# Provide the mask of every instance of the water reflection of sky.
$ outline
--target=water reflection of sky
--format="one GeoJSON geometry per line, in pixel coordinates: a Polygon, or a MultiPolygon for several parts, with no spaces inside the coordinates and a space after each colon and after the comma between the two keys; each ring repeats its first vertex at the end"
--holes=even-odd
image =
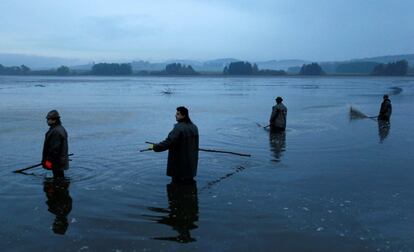
{"type": "Polygon", "coordinates": [[[413,78],[408,78],[239,78],[113,78],[1,77],[0,82],[0,166],[1,226],[2,248],[42,250],[60,245],[71,250],[128,250],[132,248],[154,250],[254,250],[293,250],[339,251],[384,249],[410,251],[414,244],[412,236],[413,216],[413,153],[413,78]],[[252,154],[251,158],[213,153],[200,153],[196,194],[175,193],[168,189],[169,178],[165,176],[166,153],[137,152],[147,147],[143,142],[163,140],[174,124],[175,108],[180,105],[188,105],[192,119],[200,129],[200,147],[220,149],[252,154]],[[69,172],[70,188],[61,198],[73,200],[73,208],[63,213],[68,225],[63,236],[54,235],[53,224],[58,216],[48,211],[46,189],[54,187],[44,184],[50,174],[40,168],[32,170],[35,176],[18,175],[9,172],[38,162],[46,130],[45,115],[52,108],[58,109],[69,135],[70,152],[75,153],[69,172]],[[267,123],[275,97],[284,96],[284,102],[289,109],[287,130],[284,136],[274,136],[256,125],[267,123]],[[394,108],[390,127],[384,128],[371,120],[349,120],[349,106],[354,106],[369,116],[377,115],[383,94],[389,92],[394,108]]]}

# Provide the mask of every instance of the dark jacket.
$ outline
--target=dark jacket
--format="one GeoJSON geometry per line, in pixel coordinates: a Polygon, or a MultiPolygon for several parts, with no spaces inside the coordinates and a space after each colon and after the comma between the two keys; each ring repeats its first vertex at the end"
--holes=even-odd
{"type": "Polygon", "coordinates": [[[68,150],[68,146],[67,133],[65,129],[62,125],[55,125],[51,127],[45,135],[45,139],[43,148],[42,163],[48,160],[52,163],[52,170],[67,170],[69,167],[68,150]]]}
{"type": "Polygon", "coordinates": [[[286,127],[287,108],[285,107],[283,103],[281,103],[272,107],[272,112],[269,121],[271,128],[285,129],[286,127]]]}
{"type": "Polygon", "coordinates": [[[378,120],[385,121],[389,121],[392,112],[392,108],[391,101],[388,99],[384,99],[384,100],[381,104],[380,111],[378,116],[378,120]]]}
{"type": "Polygon", "coordinates": [[[166,139],[158,144],[154,145],[154,151],[159,152],[169,150],[168,156],[167,175],[175,178],[186,179],[190,179],[196,176],[198,163],[199,139],[198,129],[197,126],[191,123],[180,122],[175,124],[173,130],[171,131],[166,139]]]}

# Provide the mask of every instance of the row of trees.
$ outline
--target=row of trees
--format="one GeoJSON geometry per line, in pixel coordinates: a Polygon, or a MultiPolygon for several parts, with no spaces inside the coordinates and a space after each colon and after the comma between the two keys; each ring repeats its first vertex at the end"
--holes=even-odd
{"type": "Polygon", "coordinates": [[[132,73],[132,68],[131,64],[127,63],[120,64],[116,63],[97,63],[99,64],[95,64],[92,66],[91,73],[94,75],[131,75],[132,73]]]}
{"type": "MultiPolygon", "coordinates": [[[[91,70],[91,74],[96,75],[103,75],[107,76],[118,75],[133,75],[132,65],[128,63],[119,64],[115,63],[99,63],[93,65],[91,70]]],[[[178,63],[167,64],[164,71],[146,72],[139,72],[139,74],[144,75],[197,75],[198,73],[193,69],[191,65],[186,65],[178,63]]]]}
{"type": "Polygon", "coordinates": [[[7,67],[0,64],[0,75],[69,75],[70,73],[70,69],[66,66],[62,66],[56,69],[50,70],[40,70],[34,71],[32,70],[28,67],[24,65],[7,67]]]}
{"type": "MultiPolygon", "coordinates": [[[[71,71],[69,67],[65,66],[60,66],[59,68],[50,70],[41,70],[33,71],[28,67],[24,65],[16,66],[6,67],[0,64],[0,75],[58,75],[62,76],[74,74],[80,74],[77,72],[71,71]]],[[[131,64],[127,63],[120,64],[116,63],[99,63],[93,65],[90,71],[83,72],[82,74],[88,74],[106,76],[111,76],[132,75],[133,73],[131,64]]],[[[198,74],[190,65],[186,66],[179,63],[174,63],[166,66],[164,71],[158,72],[153,72],[147,73],[154,75],[196,75],[198,74]]]]}
{"type": "Polygon", "coordinates": [[[174,63],[166,65],[165,69],[165,73],[169,75],[197,75],[198,73],[193,69],[191,65],[187,65],[187,66],[183,64],[183,65],[179,63],[174,63]]]}
{"type": "Polygon", "coordinates": [[[224,67],[223,72],[224,75],[286,75],[286,72],[282,70],[268,70],[270,69],[259,70],[257,64],[253,64],[253,65],[249,62],[237,61],[239,62],[233,62],[228,65],[228,66],[224,67]]]}
{"type": "MultiPolygon", "coordinates": [[[[399,61],[386,64],[381,64],[370,62],[359,62],[361,63],[356,62],[340,65],[336,68],[338,73],[349,73],[350,70],[353,73],[369,73],[371,69],[371,75],[388,76],[402,76],[406,75],[409,69],[408,61],[404,60],[399,61]]],[[[299,75],[324,75],[326,74],[322,67],[317,63],[313,63],[309,64],[304,64],[299,71],[299,75]]]]}
{"type": "Polygon", "coordinates": [[[376,65],[371,74],[373,75],[384,76],[402,76],[407,74],[408,70],[408,62],[405,60],[400,60],[402,61],[398,61],[386,64],[380,64],[376,65]]]}
{"type": "MultiPolygon", "coordinates": [[[[133,75],[133,70],[131,64],[127,63],[117,64],[119,63],[99,63],[93,65],[90,71],[78,72],[72,71],[68,66],[61,66],[57,69],[32,71],[30,68],[24,65],[7,67],[0,64],[0,75],[60,75],[60,76],[86,74],[109,76],[118,75],[133,75]]],[[[386,64],[380,64],[372,62],[354,62],[341,64],[336,67],[337,73],[352,73],[367,74],[383,76],[401,76],[406,75],[409,71],[411,74],[414,69],[410,69],[407,60],[402,60],[386,64]]],[[[271,70],[267,69],[259,70],[258,66],[249,62],[237,61],[225,66],[223,70],[223,75],[286,75],[287,73],[283,70],[271,70]]],[[[135,73],[141,75],[198,75],[191,65],[186,65],[178,63],[173,63],[165,66],[165,70],[148,72],[147,71],[135,73]]],[[[323,75],[327,73],[324,71],[325,65],[322,66],[317,63],[304,64],[291,73],[302,75],[323,75]]],[[[328,68],[328,72],[333,73],[328,68]]]]}
{"type": "Polygon", "coordinates": [[[19,66],[15,66],[7,67],[0,64],[0,74],[3,75],[25,75],[30,73],[30,68],[24,65],[19,66]]]}
{"type": "Polygon", "coordinates": [[[310,64],[303,64],[300,70],[299,75],[324,75],[325,73],[322,69],[322,67],[317,63],[312,63],[310,64]]]}

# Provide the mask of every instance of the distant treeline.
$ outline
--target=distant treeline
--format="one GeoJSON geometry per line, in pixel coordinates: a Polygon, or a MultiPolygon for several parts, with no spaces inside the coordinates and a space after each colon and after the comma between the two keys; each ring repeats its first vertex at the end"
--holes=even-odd
{"type": "Polygon", "coordinates": [[[301,68],[299,74],[300,75],[325,75],[325,72],[323,71],[321,66],[317,63],[313,63],[309,64],[304,64],[301,68]]]}
{"type": "MultiPolygon", "coordinates": [[[[402,76],[414,73],[414,67],[410,69],[406,60],[400,60],[402,61],[393,62],[386,64],[379,63],[375,62],[355,61],[340,63],[335,62],[329,63],[323,63],[319,64],[322,70],[321,75],[323,72],[328,75],[369,75],[392,76],[402,76]]],[[[298,67],[292,67],[288,69],[288,74],[302,74],[304,69],[302,65],[302,68],[298,67]]],[[[313,69],[318,72],[317,68],[314,64],[313,69]]],[[[309,65],[304,65],[308,67],[309,69],[309,65]]]]}
{"type": "Polygon", "coordinates": [[[0,75],[58,75],[63,76],[71,74],[70,68],[66,66],[62,66],[56,69],[48,70],[38,70],[34,71],[32,70],[28,67],[24,65],[7,67],[0,64],[0,75]]]}
{"type": "Polygon", "coordinates": [[[24,65],[18,66],[16,66],[6,67],[1,64],[0,65],[0,74],[5,75],[25,75],[29,73],[30,73],[30,68],[24,65]]]}
{"type": "Polygon", "coordinates": [[[408,62],[405,60],[395,62],[386,64],[380,64],[376,65],[372,72],[372,75],[385,76],[399,76],[406,75],[408,71],[408,62]]]}
{"type": "Polygon", "coordinates": [[[100,64],[95,64],[92,66],[91,73],[93,75],[130,75],[133,73],[131,64],[127,63],[120,64],[116,63],[98,63],[100,64]]]}
{"type": "MultiPolygon", "coordinates": [[[[414,74],[414,67],[410,69],[407,60],[402,60],[385,64],[372,62],[351,62],[338,64],[336,63],[324,63],[320,64],[316,63],[304,64],[300,67],[289,68],[287,72],[283,70],[259,69],[257,64],[244,61],[231,62],[223,68],[222,75],[241,75],[246,76],[255,75],[270,76],[297,75],[326,75],[347,74],[387,76],[402,76],[408,74],[414,74]]],[[[89,71],[72,70],[66,66],[60,66],[59,68],[47,70],[32,70],[28,67],[24,65],[7,67],[0,64],[0,75],[56,75],[61,76],[76,75],[122,76],[137,75],[162,76],[192,76],[202,74],[195,71],[192,66],[179,63],[175,63],[167,64],[164,70],[160,71],[146,71],[134,72],[130,63],[99,63],[93,65],[89,71]]]]}
{"type": "Polygon", "coordinates": [[[233,62],[228,65],[228,66],[224,67],[223,72],[224,75],[286,75],[286,72],[283,70],[268,70],[270,69],[259,70],[257,64],[253,64],[253,65],[249,62],[237,61],[239,62],[233,62]]]}

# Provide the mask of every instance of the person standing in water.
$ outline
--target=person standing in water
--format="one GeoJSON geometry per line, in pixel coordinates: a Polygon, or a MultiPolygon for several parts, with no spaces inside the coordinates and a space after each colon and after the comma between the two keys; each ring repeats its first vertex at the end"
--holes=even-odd
{"type": "Polygon", "coordinates": [[[383,97],[383,101],[381,104],[381,105],[378,117],[377,116],[378,121],[380,121],[389,122],[392,112],[392,108],[391,101],[388,96],[389,95],[384,95],[383,97]]]}
{"type": "Polygon", "coordinates": [[[52,171],[54,178],[64,178],[64,170],[69,169],[68,146],[67,133],[64,127],[62,126],[59,113],[55,110],[52,110],[46,115],[47,123],[50,127],[45,135],[44,146],[43,144],[42,162],[43,168],[47,169],[52,171]]]}
{"type": "Polygon", "coordinates": [[[283,101],[282,97],[278,97],[274,100],[276,100],[276,105],[272,107],[272,112],[269,121],[269,125],[271,130],[274,131],[285,131],[286,125],[287,110],[286,106],[281,102],[283,101]]]}
{"type": "Polygon", "coordinates": [[[165,140],[157,144],[151,145],[149,148],[156,152],[169,151],[168,155],[167,176],[172,177],[172,183],[181,184],[191,184],[195,183],[194,178],[197,173],[198,160],[199,142],[199,135],[197,126],[192,122],[189,116],[189,110],[182,106],[177,108],[175,117],[177,122],[173,129],[165,140]]]}

